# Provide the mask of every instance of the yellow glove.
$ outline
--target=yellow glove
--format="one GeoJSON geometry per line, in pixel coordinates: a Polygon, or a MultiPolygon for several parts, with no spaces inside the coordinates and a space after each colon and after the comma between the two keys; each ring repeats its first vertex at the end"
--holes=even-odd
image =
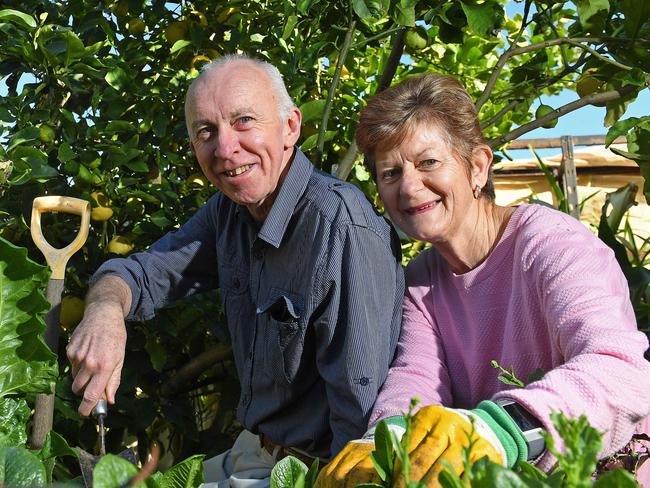
{"type": "MultiPolygon", "coordinates": [[[[413,418],[408,450],[410,462],[410,480],[415,481],[420,480],[429,487],[439,487],[438,476],[446,467],[441,461],[446,460],[460,476],[463,471],[462,451],[470,442],[470,436],[474,443],[469,457],[473,463],[484,456],[497,463],[506,465],[506,454],[499,439],[487,423],[472,411],[446,408],[439,406],[427,406],[418,411],[413,418]]],[[[401,471],[401,464],[397,460],[393,474],[393,487],[402,488],[406,486],[401,471]]]]}
{"type": "Polygon", "coordinates": [[[369,438],[350,441],[337,456],[324,467],[320,472],[316,480],[314,488],[324,488],[353,487],[360,483],[381,482],[380,478],[376,472],[370,454],[375,450],[374,439],[369,438]]]}

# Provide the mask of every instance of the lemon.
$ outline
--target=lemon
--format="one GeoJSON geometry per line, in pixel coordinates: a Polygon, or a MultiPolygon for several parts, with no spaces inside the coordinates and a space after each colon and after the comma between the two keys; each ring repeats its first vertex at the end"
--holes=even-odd
{"type": "Polygon", "coordinates": [[[105,221],[111,218],[113,214],[113,210],[109,207],[96,207],[91,209],[91,219],[95,221],[105,221]]]}
{"type": "Polygon", "coordinates": [[[44,143],[50,143],[54,141],[56,134],[53,127],[46,124],[42,124],[39,128],[39,140],[44,143]]]}
{"type": "Polygon", "coordinates": [[[165,37],[169,43],[173,44],[179,40],[185,39],[189,27],[187,21],[175,21],[168,25],[164,30],[165,37]]]}
{"type": "MultiPolygon", "coordinates": [[[[536,109],[535,115],[536,119],[539,119],[545,116],[554,111],[554,108],[548,105],[542,104],[536,109]]],[[[554,128],[557,123],[557,118],[541,126],[544,128],[554,128]]]]}
{"type": "Polygon", "coordinates": [[[190,185],[190,186],[201,187],[207,187],[209,183],[206,177],[201,173],[196,172],[188,176],[187,180],[190,185]]]}
{"type": "Polygon", "coordinates": [[[602,86],[603,82],[594,76],[590,75],[582,75],[578,80],[575,87],[576,91],[580,98],[584,97],[599,91],[602,86]]]}
{"type": "Polygon", "coordinates": [[[110,241],[107,246],[107,250],[111,253],[121,255],[125,255],[132,251],[135,245],[128,238],[119,235],[115,235],[110,241]]]}
{"type": "Polygon", "coordinates": [[[130,33],[135,36],[141,36],[145,32],[146,28],[146,24],[142,19],[138,18],[131,18],[127,24],[127,28],[130,33]]]}
{"type": "Polygon", "coordinates": [[[77,326],[83,317],[84,311],[84,300],[75,296],[69,295],[62,298],[60,309],[60,323],[63,329],[67,331],[77,326]]]}
{"type": "Polygon", "coordinates": [[[428,44],[428,36],[425,29],[419,26],[406,32],[405,39],[405,43],[410,49],[414,51],[418,51],[425,48],[428,44]]]}
{"type": "Polygon", "coordinates": [[[109,206],[109,201],[105,194],[100,191],[96,191],[91,193],[91,197],[94,201],[90,203],[95,203],[100,207],[105,207],[109,206]]]}

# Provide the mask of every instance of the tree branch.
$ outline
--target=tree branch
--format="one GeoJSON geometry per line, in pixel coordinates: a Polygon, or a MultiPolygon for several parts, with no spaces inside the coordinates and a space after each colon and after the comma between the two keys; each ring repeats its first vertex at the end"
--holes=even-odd
{"type": "MultiPolygon", "coordinates": [[[[583,49],[588,49],[583,43],[600,44],[606,41],[611,42],[615,41],[620,42],[633,42],[636,40],[624,38],[618,38],[614,39],[610,38],[592,37],[587,37],[583,38],[560,38],[549,40],[534,44],[508,50],[500,57],[489,79],[483,92],[476,102],[475,107],[478,112],[488,99],[505,65],[512,57],[541,49],[564,44],[570,44],[583,49]]],[[[599,54],[599,58],[607,62],[617,65],[620,64],[613,60],[599,54]]]]}
{"type": "Polygon", "coordinates": [[[328,94],[319,130],[317,142],[317,150],[315,160],[315,166],[321,170],[326,130],[333,101],[340,79],[342,69],[350,47],[356,24],[356,19],[353,17],[349,25],[338,57],[337,64],[328,94]]]}
{"type": "Polygon", "coordinates": [[[205,371],[218,362],[223,361],[232,357],[232,348],[228,345],[219,345],[202,353],[183,366],[178,372],[167,381],[160,386],[160,395],[164,397],[168,397],[179,391],[181,387],[193,381],[197,378],[205,371]]]}
{"type": "Polygon", "coordinates": [[[524,134],[544,125],[561,116],[576,110],[586,105],[594,103],[604,103],[622,98],[630,94],[639,89],[636,85],[627,85],[617,90],[613,90],[601,93],[595,93],[581,98],[560,107],[546,115],[531,122],[523,125],[508,133],[502,136],[492,140],[488,143],[491,148],[497,148],[510,141],[515,139],[524,134]]]}
{"type": "MultiPolygon", "coordinates": [[[[394,77],[404,50],[404,39],[406,28],[400,28],[397,32],[392,46],[391,51],[383,71],[378,81],[378,85],[375,94],[380,92],[389,87],[394,77]]],[[[337,169],[337,176],[339,179],[346,180],[350,173],[358,152],[358,147],[353,136],[353,140],[337,169]]]]}

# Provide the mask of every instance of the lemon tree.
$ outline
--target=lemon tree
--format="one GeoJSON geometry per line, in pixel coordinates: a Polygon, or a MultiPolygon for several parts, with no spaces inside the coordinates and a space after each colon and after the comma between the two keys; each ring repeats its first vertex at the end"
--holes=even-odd
{"type": "MultiPolygon", "coordinates": [[[[91,274],[107,259],[140,251],[187,220],[214,192],[189,151],[183,113],[184,92],[203,64],[221,55],[240,51],[275,63],[303,114],[305,124],[300,143],[318,167],[357,184],[379,205],[376,190],[352,141],[357,117],[369,96],[407,76],[431,70],[456,75],[474,97],[482,125],[494,149],[583,105],[605,103],[610,136],[627,135],[629,154],[645,166],[650,160],[650,119],[625,119],[625,107],[647,86],[650,69],[650,3],[643,0],[527,0],[521,14],[506,16],[504,0],[431,2],[427,0],[201,0],[158,2],[139,0],[56,2],[7,0],[0,8],[0,169],[0,235],[29,250],[30,258],[43,261],[27,233],[32,198],[48,193],[84,198],[92,203],[91,231],[84,251],[73,256],[68,264],[65,295],[82,300],[91,274]],[[565,89],[576,90],[579,102],[540,116],[530,110],[540,94],[553,94],[565,89]]],[[[233,412],[239,394],[236,374],[227,350],[229,337],[215,293],[188,299],[161,312],[154,321],[130,324],[123,378],[111,422],[107,450],[120,451],[124,442],[159,436],[170,464],[195,453],[215,454],[229,447],[239,428],[233,412]]],[[[96,434],[75,413],[78,400],[70,391],[70,372],[61,368],[54,428],[70,442],[91,452],[96,434]]],[[[62,248],[76,233],[77,220],[58,217],[44,223],[49,241],[62,248]]],[[[423,243],[404,242],[406,260],[417,254],[423,243]]],[[[65,324],[74,324],[78,317],[79,301],[76,315],[66,308],[65,324]]],[[[63,324],[63,342],[73,326],[63,324]]]]}

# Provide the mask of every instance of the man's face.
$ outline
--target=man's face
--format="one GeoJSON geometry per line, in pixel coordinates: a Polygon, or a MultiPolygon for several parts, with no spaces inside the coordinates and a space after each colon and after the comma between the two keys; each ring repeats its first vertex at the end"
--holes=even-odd
{"type": "Polygon", "coordinates": [[[293,152],[293,147],[299,136],[301,117],[299,110],[294,108],[284,120],[279,119],[278,99],[265,72],[248,61],[229,63],[214,72],[209,72],[196,82],[188,98],[186,115],[192,149],[206,177],[229,198],[236,203],[245,205],[256,220],[264,220],[272,204],[293,152]]]}

